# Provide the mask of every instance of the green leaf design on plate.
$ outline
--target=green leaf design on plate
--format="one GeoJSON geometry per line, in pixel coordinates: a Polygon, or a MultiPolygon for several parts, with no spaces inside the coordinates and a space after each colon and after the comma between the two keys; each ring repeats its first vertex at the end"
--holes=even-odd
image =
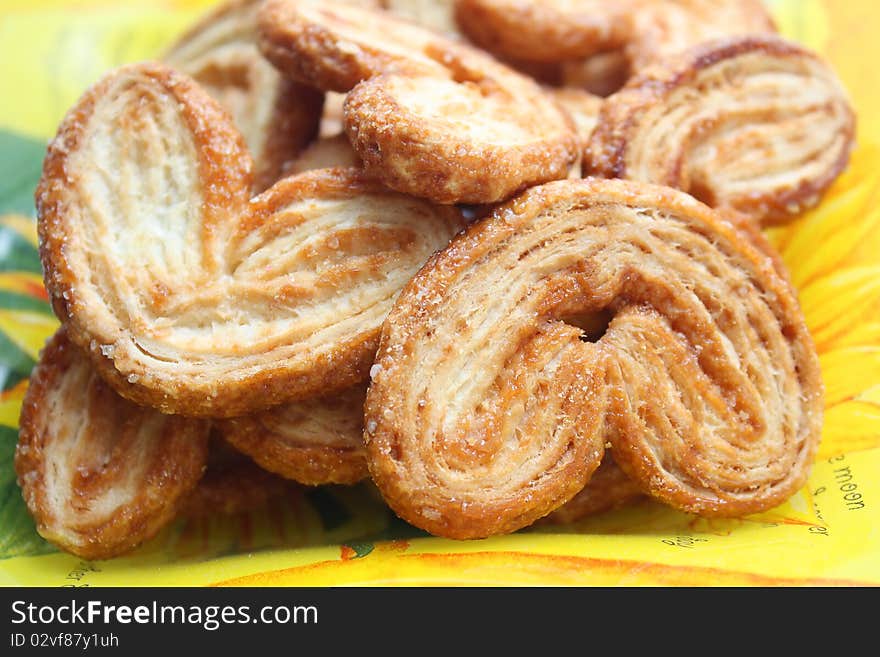
{"type": "Polygon", "coordinates": [[[8,338],[6,334],[0,331],[0,390],[7,390],[29,376],[35,364],[32,358],[8,338]]]}
{"type": "Polygon", "coordinates": [[[343,503],[327,490],[323,488],[315,488],[306,493],[306,498],[311,506],[318,514],[325,530],[328,531],[341,527],[351,520],[352,516],[350,512],[343,503]]]}
{"type": "MultiPolygon", "coordinates": [[[[0,271],[21,271],[41,274],[42,270],[38,251],[35,247],[12,228],[0,225],[0,271]]],[[[2,204],[2,197],[0,197],[0,204],[2,204]]]]}
{"type": "Polygon", "coordinates": [[[348,547],[355,552],[354,558],[361,558],[370,554],[374,549],[374,543],[370,542],[345,542],[344,546],[348,547]]]}
{"type": "Polygon", "coordinates": [[[35,215],[33,193],[41,175],[43,159],[47,148],[47,143],[35,140],[3,130],[0,130],[0,190],[0,214],[16,213],[31,216],[35,215]]]}
{"type": "Polygon", "coordinates": [[[49,316],[54,316],[51,306],[47,301],[25,294],[4,290],[0,290],[0,308],[11,310],[23,311],[39,313],[49,316]]]}
{"type": "Polygon", "coordinates": [[[18,433],[16,429],[0,425],[0,529],[0,560],[22,556],[34,556],[58,551],[55,547],[43,539],[37,532],[33,521],[26,507],[16,480],[13,462],[18,433]]]}

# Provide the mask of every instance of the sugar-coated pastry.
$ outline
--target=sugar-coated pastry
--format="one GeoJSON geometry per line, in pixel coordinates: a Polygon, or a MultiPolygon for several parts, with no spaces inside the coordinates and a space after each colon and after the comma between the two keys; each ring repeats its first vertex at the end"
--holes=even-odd
{"type": "Polygon", "coordinates": [[[15,456],[15,471],[28,509],[41,536],[66,551],[86,559],[105,559],[128,552],[155,534],[173,518],[202,475],[206,463],[209,428],[208,422],[166,415],[136,405],[118,396],[96,373],[85,353],[70,342],[63,327],[48,341],[31,376],[21,411],[19,439],[15,456]]]}
{"type": "Polygon", "coordinates": [[[568,119],[536,82],[476,49],[385,13],[327,3],[316,4],[292,0],[267,0],[260,13],[261,50],[286,75],[328,91],[349,92],[344,107],[344,129],[367,171],[395,190],[441,203],[490,203],[502,200],[531,185],[564,177],[577,157],[576,139],[568,119]]]}
{"type": "Polygon", "coordinates": [[[455,17],[462,30],[474,43],[499,56],[517,58],[540,62],[556,62],[586,57],[621,46],[631,33],[630,2],[609,2],[602,0],[455,0],[455,17]]]}
{"type": "Polygon", "coordinates": [[[588,174],[658,183],[682,189],[715,207],[728,206],[764,224],[783,221],[817,203],[822,193],[845,168],[854,142],[855,116],[845,91],[832,69],[820,57],[798,45],[773,36],[757,36],[711,42],[646,69],[632,78],[622,90],[606,99],[584,159],[588,174]]]}
{"type": "Polygon", "coordinates": [[[323,93],[316,89],[281,76],[257,49],[256,15],[263,0],[227,0],[177,40],[163,57],[164,62],[173,68],[191,76],[216,100],[231,113],[235,125],[243,135],[256,164],[255,189],[262,192],[279,178],[286,162],[296,156],[316,135],[321,117],[323,93]]]}
{"type": "Polygon", "coordinates": [[[628,505],[644,497],[643,493],[636,483],[625,474],[615,462],[610,451],[606,451],[603,460],[591,477],[587,486],[566,503],[539,521],[548,524],[569,524],[587,517],[628,505]]]}
{"type": "Polygon", "coordinates": [[[365,385],[357,385],[347,390],[328,396],[285,404],[254,415],[230,419],[219,423],[217,427],[226,441],[266,470],[306,485],[335,484],[353,484],[368,476],[363,443],[363,409],[365,385]]]}
{"type": "Polygon", "coordinates": [[[253,511],[265,505],[271,499],[290,491],[293,485],[280,477],[261,468],[248,457],[234,449],[224,441],[215,428],[210,441],[205,471],[194,490],[184,498],[178,515],[191,518],[199,518],[219,514],[229,515],[253,511]]]}
{"type": "Polygon", "coordinates": [[[404,519],[436,535],[473,538],[517,530],[559,507],[585,487],[610,443],[616,463],[644,492],[679,509],[707,516],[737,516],[764,510],[782,502],[804,485],[816,451],[822,422],[823,394],[818,361],[795,296],[772,262],[717,213],[688,195],[669,188],[620,180],[563,180],[532,188],[467,229],[433,258],[402,291],[385,323],[365,407],[365,438],[370,472],[389,505],[404,519]],[[611,320],[601,337],[587,335],[567,318],[609,312],[611,320]]]}
{"type": "Polygon", "coordinates": [[[632,69],[637,72],[646,66],[678,54],[699,44],[723,38],[768,35],[776,33],[776,26],[763,0],[630,0],[632,22],[632,32],[625,48],[632,69]]]}
{"type": "Polygon", "coordinates": [[[90,89],[67,116],[49,147],[36,197],[41,254],[47,289],[57,316],[68,325],[72,341],[88,351],[100,374],[123,396],[169,413],[214,417],[240,416],[285,402],[339,390],[365,380],[373,360],[381,324],[400,288],[434,251],[443,247],[462,225],[459,211],[392,192],[353,169],[327,169],[284,179],[251,200],[251,158],[225,112],[192,79],[154,63],[118,68],[90,89]]]}

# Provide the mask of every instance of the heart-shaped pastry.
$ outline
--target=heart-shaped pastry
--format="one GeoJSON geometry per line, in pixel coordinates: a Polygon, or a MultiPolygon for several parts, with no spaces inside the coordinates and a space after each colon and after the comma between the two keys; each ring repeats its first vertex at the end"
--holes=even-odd
{"type": "Polygon", "coordinates": [[[456,0],[455,17],[463,32],[475,43],[498,56],[523,59],[536,62],[558,62],[583,58],[622,46],[631,34],[631,2],[608,2],[604,0],[538,0],[530,2],[521,0],[456,0]]]}
{"type": "Polygon", "coordinates": [[[476,49],[384,13],[326,3],[268,0],[260,12],[260,45],[265,56],[287,75],[327,91],[349,92],[344,108],[345,130],[365,169],[393,189],[441,203],[490,203],[499,201],[530,185],[565,177],[576,156],[576,139],[569,119],[536,83],[476,49]]]}
{"type": "Polygon", "coordinates": [[[563,84],[576,86],[597,81],[600,89],[614,90],[601,79],[612,82],[628,70],[637,72],[644,67],[704,42],[727,37],[776,33],[775,24],[761,0],[619,0],[613,3],[592,0],[457,0],[456,17],[464,32],[477,44],[500,57],[526,60],[534,63],[559,64],[563,84]]]}
{"type": "Polygon", "coordinates": [[[333,395],[282,405],[261,413],[220,422],[217,427],[227,442],[241,452],[249,456],[264,469],[300,483],[311,485],[328,484],[353,484],[369,476],[363,444],[363,408],[366,386],[360,384],[349,389],[333,395]]]}
{"type": "Polygon", "coordinates": [[[677,508],[708,516],[737,516],[767,509],[787,499],[805,483],[819,440],[822,418],[822,386],[817,357],[790,284],[779,275],[772,260],[753,247],[724,217],[686,194],[668,188],[619,180],[564,180],[532,188],[460,234],[406,285],[385,323],[365,407],[365,437],[370,471],[387,502],[404,519],[432,533],[455,538],[476,538],[518,529],[556,509],[584,488],[609,442],[618,466],[646,493],[677,508]],[[586,333],[568,318],[610,315],[606,329],[586,333]]]}
{"type": "Polygon", "coordinates": [[[288,401],[331,392],[367,379],[381,324],[400,288],[436,249],[442,248],[462,225],[459,211],[388,191],[356,170],[329,169],[284,179],[251,201],[251,158],[225,112],[190,78],[154,63],[119,68],[94,86],[67,115],[48,151],[36,196],[41,257],[52,305],[75,343],[87,350],[100,373],[122,396],[170,413],[215,417],[239,416],[288,401]]]}
{"type": "Polygon", "coordinates": [[[708,43],[640,72],[623,89],[605,100],[583,161],[588,174],[657,183],[682,189],[715,207],[729,206],[763,224],[787,220],[818,202],[821,195],[845,167],[854,144],[855,118],[845,90],[832,69],[818,56],[793,43],[771,36],[756,36],[708,43]]]}
{"type": "Polygon", "coordinates": [[[152,409],[140,407],[119,397],[95,372],[87,356],[70,342],[63,327],[47,343],[31,376],[21,411],[19,440],[15,457],[15,468],[23,497],[41,535],[62,549],[86,559],[104,559],[127,552],[154,535],[175,516],[200,479],[207,460],[209,424],[204,421],[164,415],[152,409]]]}
{"type": "Polygon", "coordinates": [[[216,100],[231,113],[234,123],[243,136],[256,164],[255,177],[255,191],[262,191],[279,179],[286,162],[294,158],[317,134],[322,114],[323,92],[284,77],[259,53],[256,20],[262,0],[227,0],[177,40],[162,58],[171,67],[192,77],[216,100]]]}

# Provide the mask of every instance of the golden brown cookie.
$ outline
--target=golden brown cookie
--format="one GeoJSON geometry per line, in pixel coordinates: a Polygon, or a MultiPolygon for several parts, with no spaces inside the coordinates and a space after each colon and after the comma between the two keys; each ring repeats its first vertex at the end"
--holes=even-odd
{"type": "Polygon", "coordinates": [[[261,468],[249,458],[231,447],[220,436],[214,428],[210,442],[205,471],[195,488],[183,501],[179,512],[180,516],[198,518],[218,514],[235,514],[253,511],[265,505],[268,500],[288,492],[292,489],[292,484],[277,476],[261,468]]]}
{"type": "Polygon", "coordinates": [[[473,42],[496,55],[538,62],[556,62],[586,57],[623,45],[631,33],[631,20],[630,3],[599,0],[456,0],[455,17],[461,29],[473,42]]]}
{"type": "Polygon", "coordinates": [[[600,465],[591,477],[587,486],[566,503],[539,521],[548,524],[569,524],[589,516],[601,513],[628,505],[644,497],[637,484],[624,473],[616,463],[611,455],[607,450],[600,465]]]}
{"type": "Polygon", "coordinates": [[[331,3],[305,4],[289,0],[268,0],[260,13],[261,47],[267,58],[288,75],[326,90],[349,92],[344,108],[345,131],[367,170],[392,189],[442,203],[489,203],[499,201],[530,185],[564,177],[577,157],[575,137],[568,119],[534,81],[505,66],[476,49],[382,12],[336,6],[331,3]]]}
{"type": "Polygon", "coordinates": [[[363,409],[365,385],[357,386],[330,396],[282,405],[259,414],[227,420],[218,424],[218,429],[226,440],[238,450],[249,456],[264,469],[300,483],[310,485],[331,484],[353,484],[368,476],[363,443],[363,409]]]}
{"type": "Polygon", "coordinates": [[[104,559],[124,554],[153,536],[177,514],[180,504],[198,483],[206,464],[209,425],[203,421],[165,415],[122,399],[98,377],[86,355],[70,342],[63,327],[50,339],[33,371],[20,416],[20,432],[14,465],[23,497],[41,536],[66,551],[86,559],[104,559]]]}
{"type": "Polygon", "coordinates": [[[284,179],[256,198],[250,200],[251,158],[225,112],[193,80],[154,63],[118,68],[92,88],[69,113],[50,146],[36,195],[41,256],[51,303],[76,344],[87,350],[100,373],[122,396],[170,413],[214,417],[239,416],[291,401],[344,388],[366,379],[373,358],[381,324],[399,289],[436,249],[442,248],[462,224],[459,211],[390,192],[355,169],[329,169],[284,179]]]}
{"type": "Polygon", "coordinates": [[[646,66],[663,60],[703,43],[723,38],[768,35],[776,33],[776,26],[769,12],[761,0],[629,0],[632,20],[632,30],[625,49],[633,70],[637,72],[646,66]]]}
{"type": "Polygon", "coordinates": [[[403,290],[385,323],[365,407],[365,436],[370,472],[389,505],[407,521],[440,536],[472,538],[513,531],[553,511],[584,488],[610,442],[618,466],[643,490],[678,509],[710,516],[737,516],[769,508],[787,499],[804,484],[818,445],[822,413],[822,387],[817,357],[794,295],[769,260],[740,236],[732,225],[692,197],[668,188],[619,180],[563,180],[530,189],[466,230],[425,266],[403,290]],[[610,323],[598,339],[564,320],[574,315],[610,313],[610,323]]]}
{"type": "Polygon", "coordinates": [[[177,40],[163,57],[164,62],[173,68],[191,76],[216,100],[231,113],[235,125],[241,132],[256,163],[255,191],[263,191],[278,179],[286,162],[296,156],[316,135],[321,117],[323,94],[314,88],[282,77],[271,64],[263,58],[257,47],[256,15],[263,0],[227,0],[177,40]]]}
{"type": "Polygon", "coordinates": [[[750,37],[708,43],[647,69],[633,78],[622,90],[606,100],[585,156],[585,171],[590,174],[659,183],[682,189],[715,207],[728,206],[764,224],[785,220],[818,202],[821,195],[846,166],[854,142],[855,118],[846,93],[832,69],[817,55],[777,37],[750,37]]]}

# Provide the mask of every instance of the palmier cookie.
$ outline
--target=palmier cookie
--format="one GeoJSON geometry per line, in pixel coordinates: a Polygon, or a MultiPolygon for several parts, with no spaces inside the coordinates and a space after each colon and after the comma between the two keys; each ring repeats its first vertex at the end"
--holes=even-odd
{"type": "Polygon", "coordinates": [[[399,289],[436,249],[442,248],[462,224],[459,211],[390,192],[355,169],[327,169],[285,179],[250,201],[251,159],[225,112],[190,79],[155,63],[121,67],[94,86],[69,113],[49,148],[36,196],[41,255],[47,288],[56,314],[68,325],[72,341],[88,350],[101,375],[123,396],[169,413],[215,417],[239,416],[289,401],[341,389],[365,380],[374,356],[381,324],[399,289]]]}
{"type": "Polygon", "coordinates": [[[260,13],[261,47],[267,58],[288,75],[328,91],[349,92],[344,105],[344,129],[367,170],[393,189],[441,203],[489,203],[499,201],[530,185],[565,177],[577,154],[576,140],[570,120],[533,80],[505,66],[476,49],[385,13],[324,3],[316,4],[284,0],[267,0],[260,13]]]}
{"type": "Polygon", "coordinates": [[[608,2],[604,0],[455,0],[455,19],[466,36],[482,48],[501,57],[551,63],[583,58],[623,46],[632,33],[632,2],[608,2]]]}
{"type": "Polygon", "coordinates": [[[637,72],[646,66],[661,61],[703,43],[724,38],[776,34],[776,25],[762,0],[629,0],[632,30],[625,49],[632,70],[637,72]]]}
{"type": "Polygon", "coordinates": [[[86,559],[104,559],[123,554],[153,536],[176,515],[181,504],[200,479],[206,463],[209,425],[204,421],[165,415],[121,399],[97,374],[85,354],[70,342],[63,327],[50,339],[32,373],[21,411],[19,440],[15,456],[15,469],[24,500],[41,536],[66,551],[86,559]]]}
{"type": "Polygon", "coordinates": [[[617,464],[643,491],[679,509],[709,516],[738,516],[780,504],[804,484],[817,447],[822,418],[822,388],[817,358],[794,295],[769,260],[741,237],[730,223],[690,196],[668,188],[619,180],[586,179],[554,182],[531,189],[463,232],[416,275],[402,292],[385,323],[365,407],[365,438],[370,472],[389,505],[404,519],[436,535],[470,539],[519,529],[559,507],[584,488],[610,442],[617,464]],[[613,315],[605,333],[596,341],[582,341],[582,330],[565,321],[568,317],[604,311],[613,315]]]}
{"type": "Polygon", "coordinates": [[[568,524],[584,518],[628,505],[645,496],[636,483],[625,474],[615,462],[609,451],[606,451],[603,460],[588,482],[587,486],[567,502],[544,518],[540,522],[546,524],[568,524]]]}
{"type": "Polygon", "coordinates": [[[363,444],[363,408],[366,385],[359,384],[345,391],[329,396],[285,404],[261,413],[220,422],[217,427],[224,438],[236,449],[249,456],[263,469],[307,485],[334,484],[353,484],[368,476],[368,472],[363,444]]]}
{"type": "Polygon", "coordinates": [[[260,53],[257,47],[256,15],[262,0],[230,0],[221,5],[175,42],[162,59],[169,66],[192,77],[216,100],[231,113],[235,125],[241,132],[256,163],[255,191],[263,191],[278,179],[286,162],[294,158],[317,135],[322,113],[323,93],[314,88],[283,77],[260,53]]]}
{"type": "Polygon", "coordinates": [[[761,0],[624,0],[612,3],[595,0],[553,0],[549,2],[534,0],[457,0],[456,17],[466,34],[485,49],[499,56],[530,60],[535,63],[556,64],[563,66],[562,75],[566,83],[592,82],[597,73],[610,81],[629,70],[635,71],[701,43],[724,37],[775,33],[775,24],[761,0]],[[592,65],[588,65],[591,57],[600,58],[592,65]]]}
{"type": "Polygon", "coordinates": [[[707,43],[638,74],[619,92],[605,100],[583,162],[588,174],[658,183],[682,189],[715,207],[728,206],[764,224],[785,220],[816,203],[822,193],[845,168],[854,143],[855,117],[846,93],[833,71],[821,58],[799,46],[775,37],[750,37],[707,43]]]}
{"type": "Polygon", "coordinates": [[[270,500],[292,490],[293,485],[282,478],[261,468],[249,458],[226,443],[215,428],[210,441],[205,471],[195,488],[182,502],[179,515],[188,518],[201,518],[218,514],[229,515],[254,511],[262,507],[270,500]]]}

